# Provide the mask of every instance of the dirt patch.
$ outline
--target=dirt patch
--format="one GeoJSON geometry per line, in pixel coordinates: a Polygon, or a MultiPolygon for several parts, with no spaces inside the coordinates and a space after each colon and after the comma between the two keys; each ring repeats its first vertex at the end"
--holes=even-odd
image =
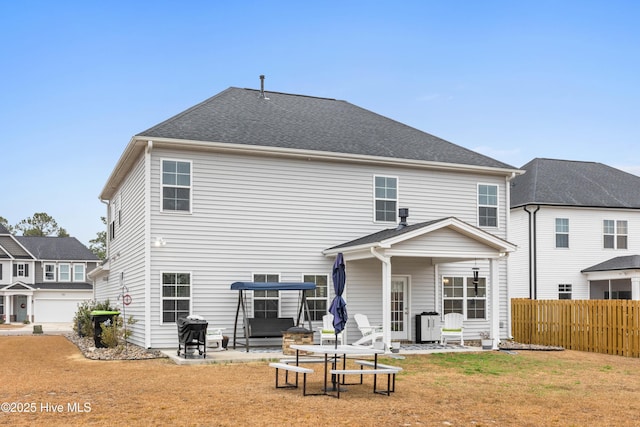
{"type": "MultiPolygon", "coordinates": [[[[0,373],[0,402],[13,404],[14,412],[0,412],[0,425],[91,425],[282,426],[304,425],[313,426],[336,425],[340,426],[523,425],[533,426],[598,425],[632,426],[640,423],[640,360],[621,357],[571,351],[553,352],[486,352],[461,355],[408,355],[402,360],[384,358],[384,363],[401,366],[404,370],[398,375],[396,390],[390,397],[372,394],[372,378],[365,378],[365,385],[351,385],[339,400],[323,396],[302,396],[301,390],[275,390],[274,373],[266,361],[259,362],[180,366],[163,359],[115,361],[85,359],[76,346],[63,336],[0,336],[0,353],[3,357],[0,373]],[[463,370],[457,360],[467,360],[473,365],[463,370]],[[481,369],[485,362],[490,369],[481,369]]],[[[309,391],[317,391],[323,386],[317,365],[308,365],[317,371],[308,378],[309,391]]]]}

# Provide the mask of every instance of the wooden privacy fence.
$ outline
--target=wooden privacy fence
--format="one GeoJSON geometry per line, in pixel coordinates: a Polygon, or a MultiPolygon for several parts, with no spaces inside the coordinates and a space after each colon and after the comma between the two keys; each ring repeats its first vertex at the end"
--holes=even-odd
{"type": "Polygon", "coordinates": [[[560,346],[568,349],[634,357],[640,357],[640,300],[544,300],[512,299],[512,332],[514,340],[521,343],[555,346],[560,346]]]}

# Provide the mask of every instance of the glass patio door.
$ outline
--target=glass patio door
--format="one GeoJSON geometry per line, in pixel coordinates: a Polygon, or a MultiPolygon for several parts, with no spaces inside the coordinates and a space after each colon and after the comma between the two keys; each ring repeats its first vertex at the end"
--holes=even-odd
{"type": "Polygon", "coordinates": [[[410,327],[409,318],[408,291],[408,278],[405,276],[393,276],[391,282],[391,340],[403,340],[408,339],[408,335],[410,327]]]}

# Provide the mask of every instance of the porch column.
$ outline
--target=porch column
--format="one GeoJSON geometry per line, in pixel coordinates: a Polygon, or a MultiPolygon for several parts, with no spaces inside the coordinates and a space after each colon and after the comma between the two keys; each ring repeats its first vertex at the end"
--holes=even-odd
{"type": "Polygon", "coordinates": [[[33,296],[31,295],[27,295],[27,319],[29,322],[33,322],[33,308],[32,310],[33,305],[32,300],[33,296]]]}
{"type": "Polygon", "coordinates": [[[5,322],[8,323],[10,322],[9,312],[10,302],[10,297],[9,295],[5,295],[1,298],[3,298],[3,308],[4,306],[3,314],[5,317],[5,322]]]}
{"type": "Polygon", "coordinates": [[[640,300],[640,277],[635,277],[631,278],[631,286],[632,300],[640,300]]]}
{"type": "Polygon", "coordinates": [[[391,292],[391,279],[392,273],[391,262],[391,258],[382,255],[373,248],[371,248],[371,253],[382,262],[382,315],[383,337],[383,341],[385,345],[385,349],[389,349],[391,345],[390,327],[391,325],[391,300],[390,296],[391,292]]]}
{"type": "Polygon", "coordinates": [[[500,338],[500,300],[498,259],[490,259],[490,277],[491,285],[490,283],[491,295],[491,336],[493,339],[493,348],[494,350],[498,349],[498,345],[500,338]]]}

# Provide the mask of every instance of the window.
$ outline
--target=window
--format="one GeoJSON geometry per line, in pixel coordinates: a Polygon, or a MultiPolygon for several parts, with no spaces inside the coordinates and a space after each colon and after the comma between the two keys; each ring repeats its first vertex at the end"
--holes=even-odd
{"type": "Polygon", "coordinates": [[[305,294],[309,308],[311,320],[316,321],[322,320],[322,318],[328,311],[327,301],[328,293],[328,276],[324,275],[304,275],[303,280],[305,282],[312,282],[316,284],[316,290],[309,290],[305,291],[305,294]]]}
{"type": "Polygon", "coordinates": [[[29,265],[24,263],[19,263],[21,264],[14,264],[13,270],[13,276],[16,277],[28,277],[29,275],[29,265]]]}
{"type": "Polygon", "coordinates": [[[460,277],[443,277],[443,300],[444,308],[443,310],[444,314],[453,313],[457,313],[464,314],[464,309],[463,305],[464,301],[464,278],[460,277]]]}
{"type": "Polygon", "coordinates": [[[396,222],[397,192],[398,194],[397,186],[398,182],[397,178],[391,177],[375,176],[375,221],[396,222]]]}
{"type": "Polygon", "coordinates": [[[44,280],[47,281],[55,281],[55,264],[45,264],[44,267],[44,280]]]}
{"type": "Polygon", "coordinates": [[[85,281],[85,266],[82,264],[74,264],[73,267],[73,281],[76,282],[80,282],[85,281]]]}
{"type": "Polygon", "coordinates": [[[187,317],[190,313],[191,287],[189,273],[162,273],[162,323],[176,323],[178,318],[187,317]]]}
{"type": "MultiPolygon", "coordinates": [[[[257,290],[253,292],[254,306],[254,318],[275,318],[279,317],[279,291],[275,290],[267,290],[259,291],[257,290]]],[[[279,276],[276,274],[255,274],[253,280],[253,281],[262,283],[267,282],[279,282],[279,276]]]]}
{"type": "Polygon", "coordinates": [[[556,248],[569,248],[569,219],[565,218],[555,218],[556,236],[556,248]]]}
{"type": "Polygon", "coordinates": [[[603,220],[603,233],[604,249],[627,249],[628,237],[628,228],[626,220],[603,220]]]}
{"type": "Polygon", "coordinates": [[[191,178],[191,162],[170,160],[162,160],[162,211],[183,211],[190,212],[191,178]]]}
{"type": "Polygon", "coordinates": [[[570,284],[559,284],[558,287],[558,299],[563,300],[568,300],[572,299],[572,285],[570,284]]]}
{"type": "Polygon", "coordinates": [[[467,311],[466,315],[467,319],[486,319],[486,278],[482,277],[478,278],[477,287],[472,277],[466,277],[467,287],[467,311]]]}
{"type": "Polygon", "coordinates": [[[59,267],[59,281],[63,282],[67,282],[71,281],[70,270],[70,265],[68,264],[60,264],[59,267]]]}
{"type": "Polygon", "coordinates": [[[487,293],[486,278],[482,277],[478,278],[477,291],[472,277],[443,277],[443,314],[454,313],[464,314],[467,319],[486,319],[486,301],[487,293]]]}
{"type": "Polygon", "coordinates": [[[493,227],[497,227],[498,196],[497,194],[498,190],[497,185],[492,185],[478,184],[478,222],[479,226],[493,227]]]}

